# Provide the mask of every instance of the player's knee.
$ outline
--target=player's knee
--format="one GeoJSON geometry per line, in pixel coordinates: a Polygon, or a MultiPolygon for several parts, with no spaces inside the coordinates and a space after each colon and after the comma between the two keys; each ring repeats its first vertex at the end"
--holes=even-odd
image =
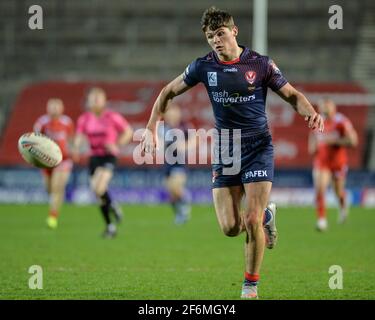
{"type": "Polygon", "coordinates": [[[247,229],[257,227],[262,225],[263,215],[263,214],[262,210],[251,210],[253,211],[249,211],[245,216],[245,222],[247,229]]]}
{"type": "Polygon", "coordinates": [[[316,193],[316,200],[318,201],[322,201],[324,198],[324,194],[326,193],[322,190],[318,190],[316,193]]]}
{"type": "Polygon", "coordinates": [[[230,227],[231,226],[226,226],[222,228],[223,233],[227,236],[230,237],[235,237],[239,235],[240,233],[240,227],[236,226],[230,227]]]}
{"type": "Polygon", "coordinates": [[[234,221],[229,222],[229,221],[221,225],[221,228],[224,234],[229,237],[233,237],[238,236],[241,232],[241,226],[237,223],[234,221]]]}
{"type": "Polygon", "coordinates": [[[64,184],[60,182],[56,183],[54,183],[51,187],[51,193],[60,193],[64,192],[65,188],[65,184],[64,184]]]}

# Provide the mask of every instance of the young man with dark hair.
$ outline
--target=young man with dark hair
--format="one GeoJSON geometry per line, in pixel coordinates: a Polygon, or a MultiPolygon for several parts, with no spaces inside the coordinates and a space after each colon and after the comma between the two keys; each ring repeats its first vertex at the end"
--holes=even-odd
{"type": "MultiPolygon", "coordinates": [[[[240,150],[240,172],[236,174],[226,174],[227,164],[221,160],[213,164],[213,199],[217,217],[222,231],[228,236],[238,236],[242,231],[246,231],[245,255],[246,265],[244,282],[242,286],[241,298],[258,298],[257,287],[265,246],[265,233],[270,237],[269,242],[272,248],[276,237],[275,215],[275,205],[273,204],[265,211],[269,198],[273,177],[273,145],[267,122],[265,107],[268,86],[292,106],[308,123],[309,128],[323,130],[324,125],[322,118],[314,109],[305,96],[288,83],[271,59],[237,43],[238,28],[234,23],[233,17],[227,12],[211,7],[204,12],[202,19],[202,29],[210,46],[213,50],[205,56],[194,61],[186,68],[185,72],[169,83],[162,89],[154,104],[148,124],[142,140],[142,148],[147,154],[155,151],[157,122],[163,115],[170,100],[202,82],[205,86],[212,104],[217,130],[227,129],[233,132],[240,130],[240,145],[236,144],[235,133],[229,138],[229,147],[233,152],[236,147],[240,150]],[[246,195],[246,208],[241,212],[241,201],[246,195]]],[[[220,156],[227,152],[227,148],[219,144],[221,139],[220,134],[217,149],[220,156]]]]}

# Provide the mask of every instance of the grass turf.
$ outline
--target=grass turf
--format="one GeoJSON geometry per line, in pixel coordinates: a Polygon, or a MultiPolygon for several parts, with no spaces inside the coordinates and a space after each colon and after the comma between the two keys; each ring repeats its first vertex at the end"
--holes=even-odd
{"type": "MultiPolygon", "coordinates": [[[[48,230],[45,225],[47,207],[43,205],[0,205],[0,299],[238,299],[243,278],[243,235],[236,238],[229,238],[221,235],[212,206],[194,206],[191,221],[186,225],[180,227],[174,226],[171,209],[167,206],[124,206],[125,218],[116,239],[101,239],[103,224],[97,208],[92,206],[83,207],[64,205],[57,230],[48,230]],[[28,288],[29,275],[28,268],[32,265],[40,265],[43,269],[43,290],[32,290],[28,288]]],[[[261,299],[375,299],[375,212],[369,209],[353,208],[348,223],[344,225],[336,225],[336,212],[332,209],[329,216],[330,228],[327,233],[319,233],[314,230],[314,213],[312,208],[279,208],[278,215],[279,242],[275,249],[266,251],[259,288],[261,299]],[[328,271],[331,265],[340,265],[343,270],[343,289],[331,290],[327,284],[331,275],[328,271]]]]}

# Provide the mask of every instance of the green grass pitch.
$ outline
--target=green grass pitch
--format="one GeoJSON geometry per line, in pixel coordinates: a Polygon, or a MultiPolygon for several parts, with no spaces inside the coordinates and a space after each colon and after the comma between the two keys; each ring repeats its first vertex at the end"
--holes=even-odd
{"type": "MultiPolygon", "coordinates": [[[[65,205],[62,211],[58,230],[49,230],[45,225],[47,205],[0,205],[0,299],[239,299],[244,268],[243,251],[244,234],[234,239],[226,237],[220,232],[212,206],[194,206],[191,221],[186,225],[180,227],[174,226],[171,209],[167,206],[123,206],[125,217],[116,239],[102,239],[103,224],[97,208],[93,206],[84,207],[65,205]],[[40,265],[43,269],[43,290],[31,290],[28,286],[29,277],[28,268],[33,265],[40,265]]],[[[278,216],[279,243],[273,250],[266,250],[259,287],[260,299],[375,299],[375,211],[369,209],[353,208],[348,223],[344,225],[336,225],[336,211],[332,209],[329,213],[330,230],[325,233],[318,233],[314,228],[315,221],[313,208],[279,208],[278,216]],[[328,283],[331,275],[328,271],[331,265],[340,265],[343,270],[343,289],[330,290],[328,283]]]]}

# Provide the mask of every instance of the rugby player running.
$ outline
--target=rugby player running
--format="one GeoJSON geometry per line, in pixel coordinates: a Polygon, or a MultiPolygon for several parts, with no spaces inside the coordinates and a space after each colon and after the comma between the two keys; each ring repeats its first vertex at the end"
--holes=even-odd
{"type": "MultiPolygon", "coordinates": [[[[268,86],[292,106],[298,114],[305,118],[309,128],[323,131],[324,127],[323,119],[314,109],[305,96],[288,83],[271,59],[237,43],[238,29],[232,16],[227,12],[211,7],[203,13],[201,25],[207,41],[213,50],[205,56],[192,62],[183,73],[164,87],[155,101],[149,121],[141,142],[142,151],[154,154],[156,146],[156,124],[162,117],[170,100],[202,82],[205,86],[212,104],[215,120],[215,126],[219,133],[223,129],[241,129],[241,149],[240,170],[239,174],[223,174],[223,170],[227,167],[222,160],[213,164],[213,200],[219,224],[224,234],[232,237],[246,231],[245,254],[245,273],[241,296],[243,298],[258,298],[257,288],[266,241],[265,234],[268,238],[268,246],[273,248],[276,238],[275,213],[276,206],[272,204],[267,206],[272,185],[274,165],[272,140],[267,123],[265,107],[268,86]],[[245,195],[245,208],[241,211],[241,201],[245,195]]],[[[223,152],[224,148],[219,143],[219,153],[223,152]]],[[[230,139],[233,145],[233,134],[230,139]]]]}

